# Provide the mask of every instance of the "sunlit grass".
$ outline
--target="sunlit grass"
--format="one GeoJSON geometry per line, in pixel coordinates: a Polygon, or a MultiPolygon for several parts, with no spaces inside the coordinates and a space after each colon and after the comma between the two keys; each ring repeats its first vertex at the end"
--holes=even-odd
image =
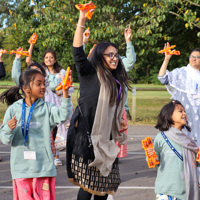
{"type": "MultiPolygon", "coordinates": [[[[132,124],[139,124],[137,125],[143,124],[147,125],[147,124],[151,125],[155,125],[155,124],[157,120],[157,116],[159,113],[162,107],[170,101],[170,96],[167,91],[137,91],[136,94],[136,121],[134,122],[130,121],[127,123],[132,124]]],[[[1,121],[2,123],[4,114],[7,108],[7,106],[1,103],[0,104],[0,123],[1,121]]],[[[79,95],[76,94],[80,92],[76,89],[71,98],[74,106],[75,108],[77,105],[77,99],[79,95]]],[[[141,88],[157,88],[161,88],[164,86],[154,85],[132,85],[141,88]]],[[[129,91],[128,96],[129,94],[129,106],[130,112],[132,115],[132,101],[133,95],[132,97],[132,92],[129,91]]],[[[72,84],[78,87],[78,83],[74,83],[72,84]]],[[[0,93],[1,93],[6,89],[0,89],[0,93]]],[[[8,85],[12,85],[11,83],[7,82],[8,85]]],[[[0,85],[2,85],[2,82],[0,82],[0,85]]]]}

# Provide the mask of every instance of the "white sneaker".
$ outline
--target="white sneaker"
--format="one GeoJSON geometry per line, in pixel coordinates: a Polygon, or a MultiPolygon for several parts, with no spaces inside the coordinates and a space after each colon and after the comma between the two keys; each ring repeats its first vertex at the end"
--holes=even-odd
{"type": "Polygon", "coordinates": [[[55,161],[54,162],[55,166],[62,166],[62,161],[58,158],[53,160],[55,161]]]}

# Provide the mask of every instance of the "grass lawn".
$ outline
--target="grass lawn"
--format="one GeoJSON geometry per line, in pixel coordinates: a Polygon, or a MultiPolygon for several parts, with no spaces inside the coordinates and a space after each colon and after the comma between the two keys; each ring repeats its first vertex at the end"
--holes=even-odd
{"type": "MultiPolygon", "coordinates": [[[[157,120],[157,117],[162,107],[166,104],[170,102],[170,96],[167,91],[137,91],[136,94],[136,122],[130,122],[129,120],[129,124],[136,124],[155,125],[157,120]]],[[[129,97],[129,105],[130,113],[132,113],[132,95],[130,92],[129,97]]]]}
{"type": "MultiPolygon", "coordinates": [[[[155,125],[155,124],[157,120],[157,116],[164,105],[170,101],[170,96],[167,91],[137,91],[136,94],[136,121],[134,122],[130,121],[127,123],[131,124],[144,125],[155,125]]],[[[136,85],[132,85],[133,87],[144,88],[162,88],[165,86],[159,85],[155,85],[140,84],[136,85]]],[[[3,120],[3,117],[5,112],[7,108],[7,106],[1,103],[0,104],[0,124],[3,120]]],[[[78,90],[75,90],[75,91],[72,96],[72,101],[75,108],[77,105],[77,94],[78,90]]],[[[130,113],[132,113],[132,92],[129,92],[128,96],[129,98],[129,105],[130,113]]],[[[13,82],[9,81],[2,81],[1,80],[0,85],[15,85],[13,82]]],[[[4,89],[0,89],[0,93],[1,93],[5,90],[4,89]]],[[[78,86],[78,83],[73,83],[73,85],[78,86]]]]}

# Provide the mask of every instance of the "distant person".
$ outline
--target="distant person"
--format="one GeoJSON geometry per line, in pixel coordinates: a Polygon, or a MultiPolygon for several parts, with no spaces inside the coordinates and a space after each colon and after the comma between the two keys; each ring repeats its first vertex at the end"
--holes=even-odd
{"type": "MultiPolygon", "coordinates": [[[[199,147],[200,145],[200,49],[197,48],[193,50],[192,51],[189,56],[189,64],[186,66],[180,68],[176,68],[170,72],[170,71],[167,70],[167,67],[172,55],[165,54],[165,57],[162,65],[159,72],[158,77],[159,81],[163,84],[166,85],[168,92],[172,95],[171,98],[172,99],[180,101],[183,105],[185,107],[188,119],[189,126],[191,127],[191,133],[188,133],[190,137],[195,140],[195,142],[199,147]]],[[[167,42],[163,48],[167,48],[171,45],[167,42]]]]}
{"type": "Polygon", "coordinates": [[[160,163],[158,167],[157,175],[155,185],[156,200],[170,199],[181,200],[199,200],[199,188],[198,183],[196,163],[195,156],[199,149],[196,145],[194,141],[182,132],[183,128],[186,128],[189,132],[190,130],[187,124],[187,116],[185,110],[183,106],[179,101],[175,100],[164,106],[159,114],[157,123],[155,127],[161,131],[155,138],[154,143],[154,148],[157,155],[160,163]]]}
{"type": "MultiPolygon", "coordinates": [[[[3,53],[0,53],[0,78],[2,78],[6,76],[5,68],[3,64],[2,57],[3,53]]],[[[2,49],[0,49],[0,52],[4,50],[2,49]]],[[[1,159],[0,158],[0,160],[1,160],[1,159]]]]}
{"type": "Polygon", "coordinates": [[[55,200],[55,194],[56,168],[53,161],[54,159],[51,148],[50,136],[50,132],[57,124],[64,123],[71,114],[72,114],[70,97],[68,98],[68,86],[63,92],[63,96],[61,105],[59,108],[53,104],[46,102],[43,100],[45,92],[45,77],[37,70],[33,69],[29,69],[22,72],[19,79],[19,85],[12,87],[1,94],[0,99],[2,102],[6,102],[9,106],[4,117],[3,124],[0,128],[0,139],[5,144],[11,144],[11,155],[10,159],[11,167],[11,173],[13,181],[13,200],[37,199],[50,200],[55,200]],[[20,95],[21,91],[24,98],[20,95]]]}

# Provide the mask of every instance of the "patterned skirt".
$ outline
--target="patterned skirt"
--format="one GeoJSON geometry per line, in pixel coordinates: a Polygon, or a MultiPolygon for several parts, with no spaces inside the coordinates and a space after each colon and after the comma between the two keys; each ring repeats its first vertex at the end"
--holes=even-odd
{"type": "Polygon", "coordinates": [[[113,195],[116,193],[117,189],[120,184],[121,180],[120,179],[118,163],[118,159],[116,159],[114,163],[110,174],[106,177],[102,176],[99,170],[95,167],[89,167],[89,164],[93,161],[89,159],[87,164],[83,162],[83,158],[76,159],[74,154],[72,154],[71,169],[72,174],[73,178],[69,178],[69,181],[76,185],[80,186],[82,188],[86,191],[92,194],[102,196],[109,194],[113,195]]]}

